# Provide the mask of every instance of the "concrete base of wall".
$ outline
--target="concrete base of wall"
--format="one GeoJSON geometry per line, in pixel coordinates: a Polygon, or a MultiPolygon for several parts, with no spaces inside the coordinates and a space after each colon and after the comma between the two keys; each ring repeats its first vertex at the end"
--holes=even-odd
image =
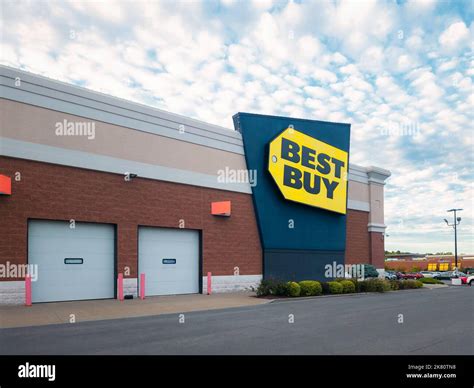
{"type": "Polygon", "coordinates": [[[136,278],[124,278],[123,281],[123,287],[124,295],[133,295],[134,299],[138,297],[138,279],[136,278]]]}
{"type": "MultiPolygon", "coordinates": [[[[240,275],[236,276],[212,276],[212,293],[220,293],[244,291],[248,291],[253,287],[257,287],[262,279],[262,275],[240,275]]],[[[4,281],[0,283],[0,305],[20,305],[25,303],[25,281],[4,281]]],[[[124,295],[133,295],[134,299],[138,297],[138,278],[124,278],[124,295]]],[[[207,277],[203,277],[203,294],[207,293],[207,277]]]]}
{"type": "Polygon", "coordinates": [[[16,305],[25,303],[25,281],[4,281],[0,283],[0,304],[8,305],[9,304],[14,304],[16,305]]]}
{"type": "MultiPolygon", "coordinates": [[[[25,281],[4,281],[0,283],[0,305],[20,305],[25,303],[25,281]]],[[[134,299],[138,297],[138,282],[137,278],[124,278],[124,295],[133,295],[134,299]]]]}
{"type": "MultiPolygon", "coordinates": [[[[247,291],[251,289],[251,287],[257,287],[262,279],[262,275],[238,275],[234,276],[212,276],[212,292],[215,293],[233,292],[242,291],[247,291]]],[[[207,275],[203,279],[203,294],[207,293],[207,275]]]]}

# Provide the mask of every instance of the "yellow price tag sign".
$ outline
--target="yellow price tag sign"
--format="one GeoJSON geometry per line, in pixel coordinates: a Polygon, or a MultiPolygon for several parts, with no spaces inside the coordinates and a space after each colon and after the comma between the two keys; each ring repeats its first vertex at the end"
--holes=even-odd
{"type": "Polygon", "coordinates": [[[346,214],[347,194],[348,153],[345,151],[318,140],[292,128],[287,128],[269,144],[269,171],[285,199],[343,214],[346,214]]]}

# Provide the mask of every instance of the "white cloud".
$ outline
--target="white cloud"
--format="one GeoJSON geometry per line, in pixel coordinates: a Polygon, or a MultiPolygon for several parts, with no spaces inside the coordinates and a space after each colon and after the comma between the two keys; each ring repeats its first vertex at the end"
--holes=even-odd
{"type": "Polygon", "coordinates": [[[337,77],[335,73],[331,72],[331,71],[320,68],[314,67],[313,72],[312,70],[311,77],[314,79],[319,81],[323,83],[333,83],[337,81],[337,77]]]}
{"type": "Polygon", "coordinates": [[[308,60],[312,60],[317,56],[321,54],[322,50],[320,42],[314,37],[309,35],[305,35],[298,40],[298,47],[300,51],[300,55],[304,58],[308,60]]]}
{"type": "Polygon", "coordinates": [[[457,58],[456,58],[446,61],[443,62],[438,66],[437,71],[441,73],[441,72],[445,72],[450,70],[455,69],[459,62],[457,58]]]}
{"type": "Polygon", "coordinates": [[[440,44],[442,49],[448,52],[454,52],[462,48],[470,43],[470,35],[469,30],[464,23],[464,22],[460,21],[452,24],[441,34],[438,40],[440,44]]]}
{"type": "Polygon", "coordinates": [[[253,7],[260,11],[265,11],[269,9],[273,6],[273,1],[271,0],[251,0],[253,7]]]}
{"type": "Polygon", "coordinates": [[[315,98],[324,100],[330,97],[330,93],[327,88],[325,88],[317,86],[306,86],[305,88],[304,86],[304,91],[309,95],[315,98]]]}
{"type": "Polygon", "coordinates": [[[105,21],[116,23],[124,22],[125,18],[125,14],[124,9],[121,5],[123,5],[123,2],[110,0],[104,1],[77,1],[73,0],[68,2],[75,10],[79,11],[88,17],[97,17],[105,21]]]}
{"type": "Polygon", "coordinates": [[[83,82],[90,88],[232,128],[232,116],[237,110],[351,123],[351,160],[362,165],[374,164],[392,170],[393,175],[386,187],[386,223],[391,227],[386,245],[399,249],[418,246],[428,249],[440,245],[431,236],[445,244],[450,236],[440,231],[434,218],[458,201],[471,215],[462,220],[468,229],[473,227],[471,173],[468,168],[474,137],[468,131],[474,120],[474,100],[471,78],[474,74],[468,26],[454,8],[448,16],[438,14],[437,2],[410,1],[400,5],[395,2],[359,1],[327,2],[276,2],[257,0],[251,2],[223,1],[215,6],[202,2],[116,2],[106,7],[103,2],[42,3],[50,12],[43,12],[33,3],[21,2],[22,12],[8,2],[4,6],[4,25],[2,29],[1,62],[68,82],[83,82]],[[417,126],[419,135],[384,134],[382,130],[388,126],[417,126]],[[450,176],[459,172],[457,183],[451,188],[450,176]],[[404,221],[403,227],[392,232],[399,219],[404,221]],[[78,34],[74,40],[68,36],[72,28],[78,34]]]}
{"type": "Polygon", "coordinates": [[[220,0],[220,1],[224,6],[229,7],[233,6],[233,5],[237,4],[237,0],[220,0]]]}

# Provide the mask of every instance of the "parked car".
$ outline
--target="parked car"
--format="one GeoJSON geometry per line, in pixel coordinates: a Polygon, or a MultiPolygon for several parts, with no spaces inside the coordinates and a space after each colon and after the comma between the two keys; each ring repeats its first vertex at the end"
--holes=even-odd
{"type": "Polygon", "coordinates": [[[434,276],[433,278],[440,280],[450,280],[454,275],[453,276],[454,272],[452,271],[443,271],[434,276]]]}
{"type": "Polygon", "coordinates": [[[385,279],[390,280],[396,280],[398,278],[395,272],[391,271],[385,271],[385,279]]]}
{"type": "MultiPolygon", "coordinates": [[[[471,275],[471,276],[463,272],[457,271],[450,271],[451,273],[450,279],[456,278],[461,280],[461,284],[465,284],[474,285],[473,283],[474,276],[471,275]]],[[[444,275],[447,276],[449,275],[444,275]]]]}
{"type": "Polygon", "coordinates": [[[375,266],[368,264],[364,264],[364,278],[377,278],[379,275],[378,271],[377,271],[375,266]]]}
{"type": "Polygon", "coordinates": [[[464,272],[469,275],[474,275],[474,268],[462,268],[464,269],[463,273],[464,272]]]}
{"type": "Polygon", "coordinates": [[[460,278],[462,283],[463,284],[467,284],[467,281],[468,275],[462,272],[458,271],[453,271],[453,275],[452,278],[460,278]]]}
{"type": "Polygon", "coordinates": [[[439,274],[439,272],[433,271],[421,271],[420,273],[426,278],[434,278],[435,276],[439,274]]]}
{"type": "Polygon", "coordinates": [[[469,275],[471,276],[467,276],[465,280],[465,284],[469,284],[469,286],[474,286],[474,275],[469,275]]]}

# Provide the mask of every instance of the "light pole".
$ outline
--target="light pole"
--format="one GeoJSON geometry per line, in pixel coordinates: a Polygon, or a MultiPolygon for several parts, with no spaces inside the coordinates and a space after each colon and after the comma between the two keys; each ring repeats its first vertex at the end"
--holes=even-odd
{"type": "Polygon", "coordinates": [[[457,217],[456,214],[457,211],[461,211],[464,209],[451,209],[446,212],[453,212],[454,218],[454,222],[453,224],[449,224],[448,220],[444,219],[444,220],[448,226],[452,226],[454,228],[455,244],[455,266],[456,270],[458,268],[457,253],[457,225],[459,225],[461,221],[461,217],[457,217]]]}

